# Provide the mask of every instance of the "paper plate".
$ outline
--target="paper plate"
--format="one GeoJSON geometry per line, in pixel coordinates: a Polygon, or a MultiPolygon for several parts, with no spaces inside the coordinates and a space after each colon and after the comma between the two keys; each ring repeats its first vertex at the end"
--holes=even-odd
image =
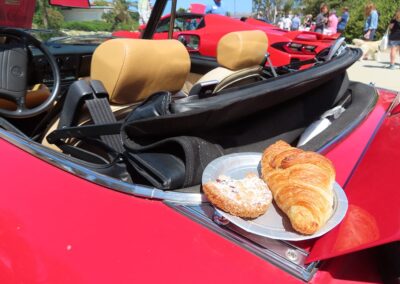
{"type": "MultiPolygon", "coordinates": [[[[348,202],[345,193],[338,183],[335,182],[333,187],[334,195],[333,214],[324,226],[313,235],[303,235],[293,230],[289,220],[283,212],[277,206],[274,201],[265,214],[255,219],[247,220],[230,214],[218,209],[216,209],[219,214],[224,217],[232,223],[248,232],[258,235],[274,239],[293,241],[298,241],[310,239],[318,237],[326,233],[331,230],[341,222],[345,215],[348,207],[348,202]]],[[[211,162],[206,168],[203,173],[202,180],[203,184],[217,179],[218,175],[225,175],[235,179],[242,179],[249,173],[257,173],[260,177],[260,167],[261,153],[238,153],[220,157],[211,162]]]]}

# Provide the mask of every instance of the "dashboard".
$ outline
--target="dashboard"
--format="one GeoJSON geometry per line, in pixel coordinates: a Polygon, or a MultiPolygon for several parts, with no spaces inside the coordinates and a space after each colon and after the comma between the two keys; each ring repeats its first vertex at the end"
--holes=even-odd
{"type": "MultiPolygon", "coordinates": [[[[49,50],[54,56],[59,67],[61,78],[61,87],[67,87],[78,78],[88,76],[90,75],[90,68],[92,55],[98,44],[90,45],[50,44],[49,44],[47,46],[49,50]]],[[[29,68],[31,72],[29,78],[30,83],[34,84],[39,83],[43,83],[50,87],[53,85],[53,80],[51,68],[47,60],[41,52],[35,48],[31,48],[32,56],[33,56],[32,63],[33,67],[29,68]]]]}

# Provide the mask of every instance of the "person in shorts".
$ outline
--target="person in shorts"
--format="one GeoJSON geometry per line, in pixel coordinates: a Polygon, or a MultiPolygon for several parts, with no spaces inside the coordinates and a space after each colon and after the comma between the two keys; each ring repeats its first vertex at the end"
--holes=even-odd
{"type": "Polygon", "coordinates": [[[390,65],[387,67],[392,70],[396,68],[395,66],[396,54],[398,51],[400,54],[400,9],[398,9],[395,14],[389,25],[389,46],[391,50],[390,51],[390,65]]]}

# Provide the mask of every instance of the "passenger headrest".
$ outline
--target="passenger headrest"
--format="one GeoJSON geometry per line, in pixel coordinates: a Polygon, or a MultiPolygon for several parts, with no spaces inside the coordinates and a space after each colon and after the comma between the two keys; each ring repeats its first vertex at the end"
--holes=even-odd
{"type": "Polygon", "coordinates": [[[128,104],[143,100],[152,94],[158,91],[165,91],[176,92],[181,89],[190,70],[190,60],[189,55],[185,47],[178,40],[153,40],[131,39],[111,39],[98,46],[93,55],[91,65],[91,79],[98,80],[102,82],[110,96],[110,102],[118,104],[128,104]]]}
{"type": "Polygon", "coordinates": [[[268,39],[264,31],[254,30],[256,31],[245,31],[229,33],[222,37],[218,43],[217,52],[217,60],[220,65],[231,70],[237,70],[261,64],[268,48],[268,39]]]}

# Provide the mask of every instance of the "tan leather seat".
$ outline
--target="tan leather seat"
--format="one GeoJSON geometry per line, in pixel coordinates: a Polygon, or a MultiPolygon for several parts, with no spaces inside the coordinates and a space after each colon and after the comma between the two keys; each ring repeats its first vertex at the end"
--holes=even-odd
{"type": "MultiPolygon", "coordinates": [[[[90,80],[98,80],[102,82],[109,95],[110,103],[113,112],[124,112],[124,109],[129,109],[133,105],[144,100],[155,92],[162,91],[169,91],[173,93],[181,90],[190,70],[190,58],[186,49],[183,44],[176,40],[158,40],[126,39],[113,39],[105,42],[98,46],[93,55],[91,65],[90,80]]],[[[89,119],[88,113],[83,113],[79,123],[80,125],[89,119]]],[[[58,122],[57,120],[49,129],[47,134],[56,129],[58,122]]],[[[52,145],[47,144],[46,139],[42,143],[53,148],[52,145]]]]}
{"type": "Polygon", "coordinates": [[[145,99],[152,94],[158,91],[165,91],[176,92],[181,89],[190,70],[190,57],[185,47],[178,40],[160,40],[122,39],[112,39],[101,44],[94,52],[91,65],[91,79],[101,81],[105,87],[110,97],[110,104],[122,105],[131,104],[145,99]]]}
{"type": "MultiPolygon", "coordinates": [[[[25,97],[26,103],[26,107],[29,108],[33,108],[39,105],[45,101],[50,95],[50,92],[47,86],[43,84],[35,84],[32,89],[27,91],[26,98],[25,97]]],[[[2,99],[0,99],[0,108],[8,110],[15,110],[18,108],[17,107],[16,103],[10,100],[2,99]]]]}
{"type": "MultiPolygon", "coordinates": [[[[200,78],[195,84],[213,80],[217,80],[218,83],[214,90],[215,93],[229,86],[235,85],[239,83],[244,83],[250,80],[257,80],[261,78],[262,65],[260,65],[264,59],[268,46],[268,39],[264,31],[242,31],[229,33],[222,37],[218,43],[217,50],[217,63],[221,66],[210,71],[200,78]]],[[[190,83],[186,82],[183,91],[188,94],[192,86],[190,83]]]]}

